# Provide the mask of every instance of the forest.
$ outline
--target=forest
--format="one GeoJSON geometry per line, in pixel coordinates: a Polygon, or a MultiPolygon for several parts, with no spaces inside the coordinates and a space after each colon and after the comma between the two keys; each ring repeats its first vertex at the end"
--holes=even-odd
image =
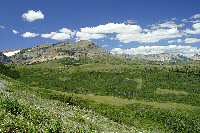
{"type": "MultiPolygon", "coordinates": [[[[100,56],[95,56],[91,58],[80,57],[76,59],[70,58],[58,59],[41,63],[37,63],[30,65],[18,65],[14,66],[1,64],[1,73],[16,80],[14,80],[18,83],[10,87],[13,90],[19,90],[21,89],[33,91],[35,94],[44,99],[57,100],[63,103],[82,109],[90,110],[115,122],[130,127],[134,127],[141,131],[156,132],[199,132],[200,130],[200,82],[200,62],[188,62],[168,63],[152,62],[132,61],[119,58],[100,56]],[[122,105],[112,104],[108,104],[109,100],[101,102],[96,99],[99,97],[105,97],[109,99],[118,98],[122,105]],[[160,107],[154,106],[154,103],[161,105],[160,107]],[[131,102],[128,104],[122,101],[131,102]]],[[[29,110],[35,110],[19,103],[17,100],[9,101],[3,97],[3,101],[1,97],[2,109],[9,111],[16,116],[21,112],[20,108],[25,108],[29,110]],[[15,105],[15,107],[7,106],[8,105],[15,105]]],[[[98,130],[96,125],[91,124],[91,129],[74,129],[72,130],[82,132],[80,131],[88,132],[98,130]]],[[[77,115],[81,119],[75,120],[84,125],[87,120],[77,115]]],[[[64,132],[63,128],[57,128],[53,127],[45,130],[49,131],[53,129],[64,132]]],[[[127,132],[138,132],[130,129],[126,127],[127,132]]],[[[63,120],[60,120],[60,127],[64,126],[63,120]]],[[[1,76],[2,79],[11,80],[11,79],[1,76]]],[[[20,114],[27,118],[26,114],[20,114]]],[[[30,128],[34,132],[35,129],[30,128]]],[[[51,117],[49,116],[41,116],[44,117],[51,117]]],[[[26,127],[27,131],[29,126],[26,127]]]]}

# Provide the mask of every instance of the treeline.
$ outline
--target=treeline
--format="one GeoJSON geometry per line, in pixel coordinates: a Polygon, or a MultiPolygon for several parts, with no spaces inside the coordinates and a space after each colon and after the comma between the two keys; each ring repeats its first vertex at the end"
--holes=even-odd
{"type": "Polygon", "coordinates": [[[16,67],[12,66],[8,67],[1,63],[0,64],[0,74],[3,74],[14,79],[18,79],[20,76],[19,72],[15,70],[12,70],[16,67]]]}
{"type": "Polygon", "coordinates": [[[57,90],[65,92],[71,92],[81,94],[86,94],[103,95],[119,97],[129,99],[135,99],[150,101],[167,102],[171,102],[182,103],[191,105],[200,106],[199,103],[200,96],[199,87],[200,89],[199,79],[198,75],[187,76],[187,74],[170,71],[155,69],[124,69],[113,71],[109,71],[105,70],[100,72],[101,71],[78,71],[70,72],[64,71],[57,69],[33,69],[20,69],[21,77],[19,80],[31,86],[35,86],[43,88],[57,90]],[[156,94],[157,88],[170,90],[183,91],[189,94],[181,94],[177,95],[172,93],[166,94],[156,94]],[[137,79],[141,80],[141,83],[137,82],[136,83],[137,79]]]}

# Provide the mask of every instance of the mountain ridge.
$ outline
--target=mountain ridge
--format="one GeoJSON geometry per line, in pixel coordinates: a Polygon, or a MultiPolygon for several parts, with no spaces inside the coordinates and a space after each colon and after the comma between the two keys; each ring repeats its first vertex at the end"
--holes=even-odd
{"type": "Polygon", "coordinates": [[[30,64],[35,63],[42,62],[55,59],[60,59],[66,57],[76,58],[78,56],[90,56],[88,57],[95,55],[110,54],[109,52],[103,49],[96,44],[92,41],[81,40],[81,41],[74,43],[68,42],[70,41],[65,41],[57,43],[47,44],[41,44],[33,47],[21,49],[19,53],[17,53],[10,57],[6,57],[5,55],[1,53],[0,61],[1,63],[12,64],[30,64]]]}
{"type": "Polygon", "coordinates": [[[177,53],[168,53],[154,54],[150,54],[146,55],[142,54],[131,55],[123,53],[121,54],[116,54],[116,56],[121,57],[132,60],[148,61],[161,62],[170,62],[185,61],[200,60],[200,55],[194,55],[193,57],[189,58],[177,53]]]}
{"type": "MultiPolygon", "coordinates": [[[[106,54],[112,55],[107,51],[103,49],[96,44],[92,41],[85,40],[81,40],[75,43],[72,43],[68,41],[64,41],[56,43],[46,44],[42,44],[28,48],[20,49],[16,49],[21,51],[17,53],[16,53],[12,56],[9,57],[3,54],[3,53],[16,51],[14,49],[4,50],[0,52],[0,63],[9,64],[30,64],[42,62],[50,60],[65,58],[65,57],[76,58],[79,56],[91,57],[95,55],[108,55],[106,54]]],[[[171,53],[151,54],[147,55],[141,54],[131,55],[123,53],[121,54],[117,54],[114,56],[125,58],[131,60],[149,61],[160,62],[170,62],[185,61],[200,60],[200,55],[194,55],[193,57],[189,58],[186,57],[182,55],[175,53],[171,53]]]]}

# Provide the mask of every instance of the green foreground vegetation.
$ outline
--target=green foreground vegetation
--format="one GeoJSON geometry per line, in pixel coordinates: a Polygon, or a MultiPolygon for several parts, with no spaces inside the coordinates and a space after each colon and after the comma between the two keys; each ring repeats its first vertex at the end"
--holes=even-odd
{"type": "Polygon", "coordinates": [[[13,86],[9,86],[10,90],[2,90],[1,97],[1,112],[2,120],[8,118],[12,123],[5,125],[6,121],[2,121],[0,129],[5,130],[9,127],[10,131],[30,131],[39,132],[43,131],[56,132],[67,132],[71,131],[84,132],[100,132],[104,131],[133,132],[200,132],[200,73],[199,62],[190,62],[170,63],[131,61],[119,58],[100,56],[95,56],[92,58],[79,57],[79,59],[67,58],[29,65],[24,65],[10,66],[6,69],[7,73],[2,73],[5,75],[10,72],[20,74],[16,81],[8,78],[2,75],[0,78],[9,81],[15,82],[13,86]],[[64,107],[77,108],[78,112],[74,113],[76,117],[67,116],[57,114],[64,114],[64,107]],[[57,116],[55,119],[50,106],[61,110],[55,111],[57,116]],[[99,119],[93,123],[89,120],[93,118],[99,119]],[[6,97],[4,93],[9,93],[10,97],[6,97]],[[22,104],[23,99],[28,102],[22,104]],[[104,118],[106,119],[104,123],[101,123],[104,118]],[[109,123],[106,127],[105,123],[109,123]],[[13,123],[18,123],[13,126],[13,123]],[[25,97],[24,94],[29,96],[25,97]],[[39,97],[37,100],[34,98],[39,97]],[[100,128],[104,126],[106,128],[100,128]],[[115,126],[112,125],[114,122],[115,126]],[[27,100],[32,98],[32,100],[27,100]]]}

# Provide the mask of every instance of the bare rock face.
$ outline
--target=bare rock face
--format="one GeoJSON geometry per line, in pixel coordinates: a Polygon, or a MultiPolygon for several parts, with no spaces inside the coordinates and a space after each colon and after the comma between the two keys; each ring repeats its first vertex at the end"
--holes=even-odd
{"type": "MultiPolygon", "coordinates": [[[[92,41],[82,40],[80,41],[75,43],[71,43],[67,41],[59,42],[60,43],[46,44],[41,44],[33,47],[27,48],[20,50],[20,52],[10,57],[10,61],[3,61],[10,64],[30,64],[34,63],[47,61],[49,60],[58,59],[66,57],[70,57],[74,58],[79,55],[89,56],[105,54],[109,54],[109,52],[105,50],[104,50],[93,42],[92,41]]],[[[1,59],[0,57],[0,61],[6,59],[1,59]]]]}

